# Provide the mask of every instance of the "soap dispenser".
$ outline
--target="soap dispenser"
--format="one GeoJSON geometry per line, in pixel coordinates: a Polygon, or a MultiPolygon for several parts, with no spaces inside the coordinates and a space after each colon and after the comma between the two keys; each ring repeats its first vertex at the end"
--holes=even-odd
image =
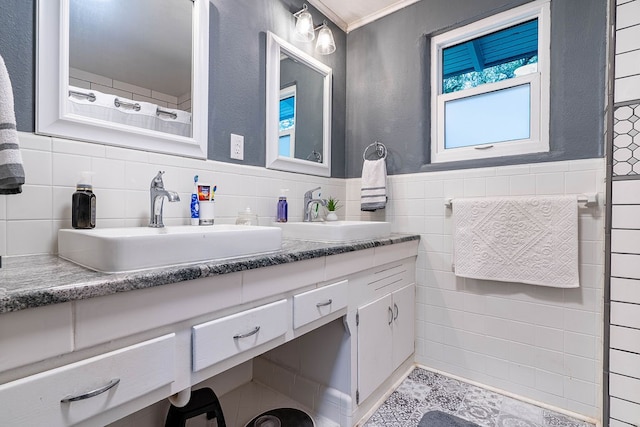
{"type": "Polygon", "coordinates": [[[277,219],[276,217],[277,222],[288,222],[288,203],[286,197],[286,192],[290,191],[287,189],[281,189],[281,193],[278,201],[277,208],[277,219]]]}
{"type": "Polygon", "coordinates": [[[90,172],[82,172],[81,176],[82,176],[81,180],[77,183],[76,190],[72,197],[72,227],[75,229],[91,229],[95,227],[96,223],[96,197],[93,191],[90,172]]]}

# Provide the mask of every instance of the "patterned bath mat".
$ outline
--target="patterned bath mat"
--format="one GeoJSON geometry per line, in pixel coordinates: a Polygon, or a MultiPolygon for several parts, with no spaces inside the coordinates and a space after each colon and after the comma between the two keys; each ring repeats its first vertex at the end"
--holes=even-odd
{"type": "Polygon", "coordinates": [[[426,413],[419,422],[418,427],[479,427],[478,425],[451,414],[436,410],[434,410],[426,413]]]}

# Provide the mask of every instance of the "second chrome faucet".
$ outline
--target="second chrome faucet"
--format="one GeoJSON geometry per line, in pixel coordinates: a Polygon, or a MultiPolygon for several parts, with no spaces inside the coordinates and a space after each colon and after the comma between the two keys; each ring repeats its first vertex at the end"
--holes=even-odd
{"type": "Polygon", "coordinates": [[[303,219],[304,222],[311,222],[314,218],[312,213],[312,209],[314,204],[318,204],[322,206],[326,206],[328,200],[317,198],[313,198],[313,192],[321,189],[321,187],[316,187],[316,188],[306,191],[304,195],[304,201],[303,208],[304,206],[303,219]]]}

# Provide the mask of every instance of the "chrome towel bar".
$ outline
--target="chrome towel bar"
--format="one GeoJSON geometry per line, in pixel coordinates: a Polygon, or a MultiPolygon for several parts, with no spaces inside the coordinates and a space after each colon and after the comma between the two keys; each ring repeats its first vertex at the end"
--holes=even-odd
{"type": "MultiPolygon", "coordinates": [[[[584,204],[585,208],[586,207],[598,206],[598,197],[597,193],[588,193],[586,194],[581,194],[577,195],[577,199],[578,203],[584,204]]],[[[451,210],[454,198],[444,198],[444,205],[451,210]]]]}

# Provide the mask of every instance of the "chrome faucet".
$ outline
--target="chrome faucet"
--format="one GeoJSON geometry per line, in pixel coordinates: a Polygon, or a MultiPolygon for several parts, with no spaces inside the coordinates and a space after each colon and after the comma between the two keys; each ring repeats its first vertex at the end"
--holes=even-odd
{"type": "Polygon", "coordinates": [[[164,197],[166,196],[169,202],[175,202],[180,201],[178,192],[165,190],[162,178],[164,171],[159,171],[157,175],[152,179],[150,187],[150,220],[149,227],[158,228],[164,228],[163,219],[163,207],[164,197]]]}
{"type": "Polygon", "coordinates": [[[312,222],[312,215],[311,211],[313,204],[318,204],[324,206],[327,204],[327,200],[323,199],[313,199],[313,191],[320,190],[321,186],[313,189],[306,191],[304,195],[304,202],[303,207],[304,205],[303,222],[312,222]]]}

